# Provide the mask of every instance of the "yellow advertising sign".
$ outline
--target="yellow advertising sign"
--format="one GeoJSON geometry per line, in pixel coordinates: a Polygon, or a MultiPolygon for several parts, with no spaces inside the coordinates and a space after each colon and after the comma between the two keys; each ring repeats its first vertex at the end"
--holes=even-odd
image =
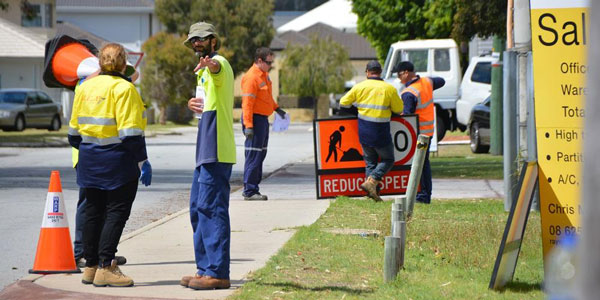
{"type": "Polygon", "coordinates": [[[539,173],[540,205],[542,229],[543,251],[545,256],[560,240],[565,235],[580,233],[580,200],[582,176],[584,125],[585,110],[584,105],[584,97],[588,92],[584,82],[587,71],[586,49],[589,42],[589,18],[587,1],[531,0],[531,17],[535,102],[535,111],[539,173]]]}

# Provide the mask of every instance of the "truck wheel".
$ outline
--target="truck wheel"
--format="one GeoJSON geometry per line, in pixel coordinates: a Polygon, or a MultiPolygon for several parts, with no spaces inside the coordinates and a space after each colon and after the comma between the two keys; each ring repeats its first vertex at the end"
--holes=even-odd
{"type": "Polygon", "coordinates": [[[470,127],[470,147],[472,152],[475,153],[487,153],[489,150],[489,145],[482,145],[481,140],[480,132],[479,129],[479,125],[477,122],[473,122],[470,127]]]}
{"type": "Polygon", "coordinates": [[[445,136],[446,132],[446,126],[445,119],[438,114],[436,117],[436,124],[437,136],[437,140],[438,142],[442,140],[445,136]]]}

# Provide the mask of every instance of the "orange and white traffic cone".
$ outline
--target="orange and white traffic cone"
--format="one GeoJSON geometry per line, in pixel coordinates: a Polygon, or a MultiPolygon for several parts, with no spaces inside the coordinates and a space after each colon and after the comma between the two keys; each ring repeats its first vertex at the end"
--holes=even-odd
{"type": "Polygon", "coordinates": [[[61,185],[59,171],[52,171],[47,196],[45,210],[38,242],[36,255],[33,268],[29,270],[29,273],[47,274],[58,273],[80,273],[75,262],[66,213],[61,185]]]}

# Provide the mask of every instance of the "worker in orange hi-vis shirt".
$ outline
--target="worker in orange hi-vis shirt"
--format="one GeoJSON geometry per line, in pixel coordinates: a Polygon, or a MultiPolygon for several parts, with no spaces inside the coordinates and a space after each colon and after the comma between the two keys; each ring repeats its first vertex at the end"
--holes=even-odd
{"type": "Polygon", "coordinates": [[[244,192],[243,192],[244,200],[267,200],[268,196],[260,194],[259,187],[262,177],[262,168],[263,162],[266,156],[269,134],[269,128],[268,117],[275,111],[284,119],[286,112],[282,110],[274,100],[272,96],[272,83],[268,75],[274,61],[274,54],[269,48],[261,47],[256,50],[253,65],[242,78],[242,127],[245,138],[244,192]]]}

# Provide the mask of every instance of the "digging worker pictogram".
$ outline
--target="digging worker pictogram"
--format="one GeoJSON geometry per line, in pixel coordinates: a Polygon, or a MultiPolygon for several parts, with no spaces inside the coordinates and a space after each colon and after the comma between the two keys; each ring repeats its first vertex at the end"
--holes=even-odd
{"type": "Polygon", "coordinates": [[[332,154],[333,154],[334,158],[334,162],[337,162],[337,148],[341,148],[342,144],[342,137],[341,132],[345,132],[345,127],[340,125],[339,130],[334,131],[330,136],[329,139],[329,150],[327,158],[326,157],[326,162],[328,162],[332,154]]]}
{"type": "Polygon", "coordinates": [[[378,194],[378,187],[384,175],[391,170],[395,161],[394,156],[394,148],[390,132],[390,120],[392,113],[400,113],[404,107],[395,88],[390,84],[383,81],[381,77],[382,68],[379,62],[373,60],[368,63],[366,69],[367,80],[355,85],[340,101],[340,107],[348,109],[354,106],[358,108],[358,127],[359,141],[363,150],[363,157],[366,164],[365,171],[367,178],[360,188],[367,192],[369,197],[376,201],[382,201],[378,194]],[[377,162],[380,157],[381,161],[377,162]]]}

